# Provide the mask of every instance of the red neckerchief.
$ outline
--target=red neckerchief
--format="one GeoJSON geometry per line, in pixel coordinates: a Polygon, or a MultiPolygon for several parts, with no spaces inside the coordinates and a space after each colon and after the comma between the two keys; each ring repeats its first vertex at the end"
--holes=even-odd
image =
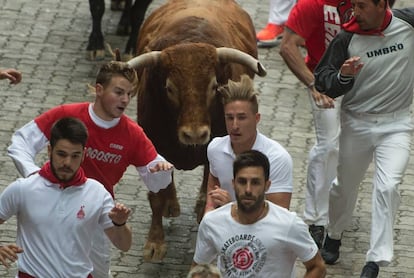
{"type": "Polygon", "coordinates": [[[392,13],[390,9],[388,8],[387,8],[383,22],[380,28],[372,30],[361,30],[358,23],[357,24],[356,19],[357,18],[353,17],[347,22],[342,25],[343,29],[349,32],[365,35],[374,35],[383,36],[383,32],[387,27],[391,21],[392,17],[392,13]]]}
{"type": "Polygon", "coordinates": [[[85,175],[84,170],[80,167],[73,178],[69,181],[65,183],[63,183],[57,179],[53,173],[51,168],[50,161],[47,161],[39,171],[39,175],[43,177],[48,180],[54,184],[59,184],[61,188],[65,188],[69,186],[78,186],[82,185],[86,182],[87,178],[85,175]]]}

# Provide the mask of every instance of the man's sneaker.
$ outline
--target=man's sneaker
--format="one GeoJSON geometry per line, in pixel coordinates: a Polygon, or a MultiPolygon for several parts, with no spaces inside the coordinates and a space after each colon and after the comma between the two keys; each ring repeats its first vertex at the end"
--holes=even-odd
{"type": "Polygon", "coordinates": [[[270,23],[268,23],[265,28],[258,32],[256,36],[258,46],[266,47],[270,47],[275,46],[277,45],[279,41],[278,40],[282,34],[284,30],[284,28],[282,25],[278,25],[270,23]]]}
{"type": "Polygon", "coordinates": [[[326,264],[330,264],[331,265],[335,263],[338,260],[339,256],[339,248],[341,245],[341,240],[338,240],[332,239],[327,235],[322,249],[321,252],[322,257],[324,260],[326,264]]]}
{"type": "Polygon", "coordinates": [[[309,226],[309,231],[311,235],[320,250],[322,248],[323,240],[325,236],[325,231],[324,226],[317,226],[313,224],[309,226]]]}
{"type": "Polygon", "coordinates": [[[379,270],[379,266],[374,262],[367,262],[365,266],[363,267],[360,278],[374,278],[378,277],[379,270]]]}

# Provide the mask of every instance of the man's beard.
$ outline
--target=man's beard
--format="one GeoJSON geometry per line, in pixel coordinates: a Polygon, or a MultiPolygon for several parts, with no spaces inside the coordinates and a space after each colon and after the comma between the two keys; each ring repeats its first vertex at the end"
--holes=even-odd
{"type": "Polygon", "coordinates": [[[251,197],[253,200],[253,196],[252,195],[248,195],[240,196],[236,194],[237,205],[239,210],[245,213],[250,213],[255,212],[261,209],[263,205],[265,197],[265,194],[260,194],[252,205],[247,206],[242,203],[242,200],[251,197]]]}
{"type": "MultiPolygon", "coordinates": [[[[59,181],[63,183],[69,182],[69,181],[73,179],[74,175],[73,170],[72,173],[69,177],[65,179],[66,178],[61,178],[58,174],[56,168],[55,168],[53,163],[53,159],[51,156],[50,161],[51,169],[53,174],[56,178],[59,181]]],[[[69,169],[71,168],[66,168],[69,169]]]]}

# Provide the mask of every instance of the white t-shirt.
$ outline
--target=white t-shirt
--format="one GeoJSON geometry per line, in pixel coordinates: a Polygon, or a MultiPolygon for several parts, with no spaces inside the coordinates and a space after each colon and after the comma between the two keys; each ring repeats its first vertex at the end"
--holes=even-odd
{"type": "Polygon", "coordinates": [[[5,189],[0,196],[0,219],[5,220],[16,214],[18,222],[17,237],[16,244],[22,248],[24,252],[18,255],[18,267],[20,271],[36,277],[77,278],[84,278],[92,272],[93,267],[89,257],[94,231],[99,228],[103,230],[113,226],[112,222],[108,215],[114,204],[112,197],[102,184],[92,179],[87,179],[86,183],[80,186],[72,186],[62,189],[57,184],[53,184],[38,174],[34,174],[28,178],[16,180],[5,189]]]}
{"type": "MultiPolygon", "coordinates": [[[[290,154],[277,142],[268,138],[259,132],[257,132],[256,140],[252,148],[263,153],[268,157],[270,165],[270,175],[271,185],[266,193],[293,192],[293,163],[290,154]]],[[[231,146],[230,136],[227,136],[221,137],[217,137],[212,140],[208,146],[207,154],[210,165],[210,171],[213,176],[218,178],[221,188],[227,190],[232,197],[232,200],[235,200],[234,190],[232,185],[233,173],[233,162],[236,156],[231,146]]]]}
{"type": "Polygon", "coordinates": [[[198,232],[195,252],[193,261],[198,264],[211,263],[217,256],[217,265],[224,277],[231,278],[247,277],[274,278],[290,278],[297,258],[304,262],[311,260],[318,253],[318,248],[309,233],[307,225],[295,213],[266,201],[269,207],[267,215],[256,223],[248,225],[244,225],[235,221],[231,215],[231,203],[225,205],[206,214],[200,224],[198,232]]]}

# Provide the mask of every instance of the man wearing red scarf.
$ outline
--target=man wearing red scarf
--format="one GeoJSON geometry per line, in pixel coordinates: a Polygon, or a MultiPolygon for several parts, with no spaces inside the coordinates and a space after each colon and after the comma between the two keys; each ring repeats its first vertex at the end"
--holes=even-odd
{"type": "Polygon", "coordinates": [[[89,256],[92,245],[93,230],[102,229],[114,245],[122,251],[128,251],[131,245],[132,239],[130,227],[126,222],[131,211],[122,204],[115,204],[110,193],[98,181],[86,177],[83,170],[80,166],[84,158],[85,152],[85,146],[88,135],[86,128],[82,122],[74,118],[63,118],[54,124],[51,130],[51,139],[48,147],[49,161],[45,163],[39,172],[23,179],[19,179],[8,186],[0,196],[0,224],[16,214],[18,226],[16,244],[12,244],[0,246],[0,262],[8,268],[10,261],[18,261],[18,278],[49,277],[66,277],[91,278],[93,266],[89,256]]]}
{"type": "Polygon", "coordinates": [[[390,11],[387,0],[351,0],[353,11],[353,18],[343,26],[344,31],[340,32],[332,41],[315,70],[315,88],[333,99],[343,95],[341,110],[341,133],[339,139],[338,184],[333,185],[330,192],[328,233],[321,254],[328,264],[334,264],[338,258],[342,234],[350,225],[358,195],[358,189],[372,160],[375,164],[372,191],[372,211],[370,245],[361,277],[378,277],[379,266],[389,265],[393,257],[393,225],[400,201],[398,187],[402,180],[409,160],[411,135],[413,127],[409,109],[413,99],[414,77],[414,8],[390,11]]]}

